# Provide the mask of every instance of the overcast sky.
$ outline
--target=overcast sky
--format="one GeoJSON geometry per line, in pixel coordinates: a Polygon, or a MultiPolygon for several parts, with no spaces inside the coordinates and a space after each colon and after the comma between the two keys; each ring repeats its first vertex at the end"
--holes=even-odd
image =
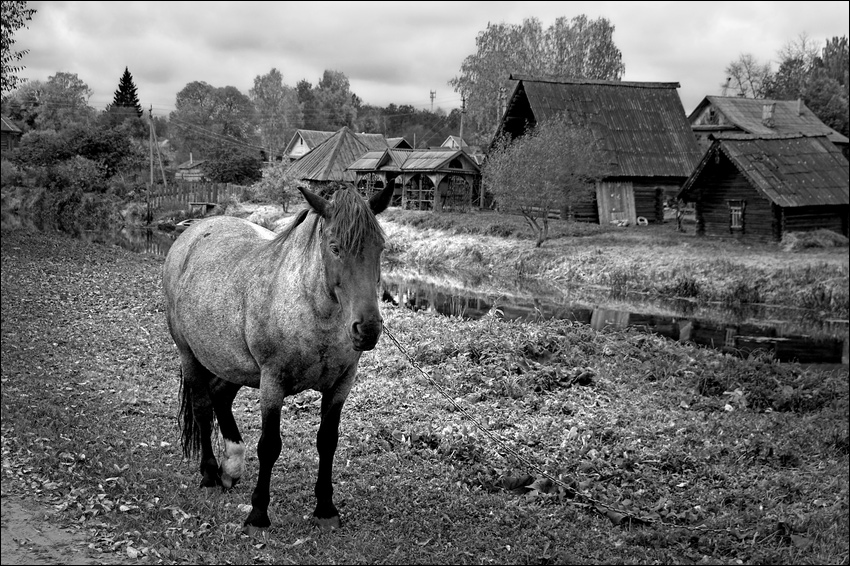
{"type": "Polygon", "coordinates": [[[283,74],[284,83],[293,87],[303,78],[315,86],[326,69],[340,71],[349,78],[352,91],[366,104],[385,106],[391,103],[431,109],[430,91],[436,92],[432,107],[449,111],[460,106],[460,97],[447,83],[459,73],[463,59],[476,52],[475,39],[489,22],[519,24],[526,18],[537,17],[546,29],[559,17],[607,18],[614,27],[614,41],[623,56],[626,81],[677,82],[685,113],[690,113],[705,95],[720,94],[725,68],[745,52],[777,69],[779,49],[804,34],[821,47],[829,37],[850,36],[850,3],[845,0],[831,2],[550,2],[237,2],[86,2],[30,1],[27,6],[38,10],[28,28],[17,31],[14,50],[29,49],[21,76],[42,82],[58,72],[74,73],[94,91],[89,104],[100,110],[111,101],[125,67],[130,68],[142,107],[162,116],[173,110],[177,93],[190,82],[203,81],[215,87],[234,86],[247,95],[256,77],[276,68],[283,74]]]}

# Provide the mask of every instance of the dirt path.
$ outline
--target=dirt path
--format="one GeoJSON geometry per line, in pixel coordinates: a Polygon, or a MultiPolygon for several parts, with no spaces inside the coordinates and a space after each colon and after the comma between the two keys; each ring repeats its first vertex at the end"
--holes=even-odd
{"type": "Polygon", "coordinates": [[[82,534],[58,525],[49,506],[14,495],[3,494],[1,508],[3,513],[0,522],[0,540],[2,547],[0,562],[3,566],[63,564],[67,565],[112,564],[130,563],[135,561],[118,561],[115,556],[104,557],[90,550],[82,534]]]}

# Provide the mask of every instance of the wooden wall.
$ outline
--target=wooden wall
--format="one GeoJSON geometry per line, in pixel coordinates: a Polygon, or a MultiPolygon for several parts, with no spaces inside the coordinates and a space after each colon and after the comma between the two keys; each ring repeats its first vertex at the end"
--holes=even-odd
{"type": "Polygon", "coordinates": [[[781,232],[803,231],[819,229],[828,229],[848,236],[848,211],[850,207],[845,206],[812,206],[789,209],[783,209],[781,217],[781,232]]]}
{"type": "Polygon", "coordinates": [[[700,196],[695,204],[697,227],[697,232],[702,235],[718,237],[729,237],[762,241],[778,240],[781,236],[777,214],[772,204],[751,186],[744,176],[739,172],[725,156],[722,156],[719,164],[705,168],[693,188],[700,196]],[[737,231],[730,230],[729,200],[740,200],[745,202],[743,230],[737,231]]]}

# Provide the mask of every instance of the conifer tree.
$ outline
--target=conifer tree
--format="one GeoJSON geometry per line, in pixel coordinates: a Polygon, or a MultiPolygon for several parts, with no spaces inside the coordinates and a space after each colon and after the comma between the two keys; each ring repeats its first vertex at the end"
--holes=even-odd
{"type": "Polygon", "coordinates": [[[111,111],[121,109],[130,109],[135,111],[136,117],[141,117],[143,112],[138,99],[137,90],[132,77],[127,67],[126,68],[119,82],[118,90],[115,91],[113,102],[107,107],[107,111],[111,111]]]}

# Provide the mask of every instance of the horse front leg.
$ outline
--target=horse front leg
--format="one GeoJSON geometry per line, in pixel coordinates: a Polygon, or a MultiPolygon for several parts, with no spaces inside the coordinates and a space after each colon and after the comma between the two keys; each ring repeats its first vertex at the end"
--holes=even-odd
{"type": "Polygon", "coordinates": [[[317,449],[319,456],[319,466],[317,480],[315,486],[315,495],[317,502],[311,522],[315,525],[325,528],[340,528],[340,520],[339,513],[333,502],[333,464],[339,436],[339,426],[342,408],[350,386],[339,388],[323,393],[321,408],[321,420],[317,436],[317,449]]]}
{"type": "Polygon", "coordinates": [[[270,525],[270,520],[268,514],[268,508],[270,501],[270,483],[273,466],[281,453],[280,418],[284,395],[282,390],[274,378],[268,378],[264,373],[261,377],[260,393],[261,415],[261,435],[257,447],[259,466],[257,481],[252,494],[252,509],[243,525],[243,533],[252,534],[266,530],[270,525]]]}

